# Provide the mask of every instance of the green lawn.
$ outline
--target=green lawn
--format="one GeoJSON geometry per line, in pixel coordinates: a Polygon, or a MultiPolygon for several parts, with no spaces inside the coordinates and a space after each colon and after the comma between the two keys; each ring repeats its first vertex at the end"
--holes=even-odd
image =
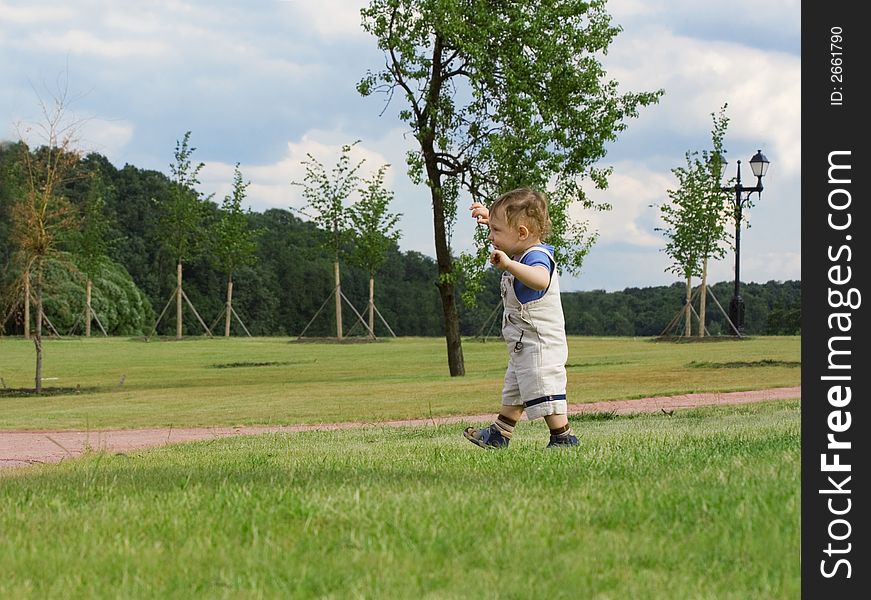
{"type": "MultiPolygon", "coordinates": [[[[14,389],[32,386],[33,344],[3,337],[0,341],[0,429],[91,429],[121,427],[367,421],[377,424],[361,429],[229,438],[123,454],[94,453],[63,463],[0,471],[0,597],[5,598],[550,598],[795,598],[800,592],[800,401],[794,400],[620,417],[604,414],[572,418],[581,448],[546,451],[547,431],[542,422],[521,422],[507,451],[483,451],[461,438],[462,425],[397,428],[377,426],[378,420],[496,412],[506,356],[502,343],[465,341],[466,377],[448,377],[443,340],[410,338],[366,344],[315,344],[275,338],[191,339],[180,342],[90,338],[47,341],[44,374],[47,387],[81,389],[78,393],[16,398],[14,389]]],[[[800,385],[800,337],[760,338],[737,341],[666,343],[627,338],[571,338],[568,369],[570,401],[578,402],[707,391],[730,391],[800,385]]]]}
{"type": "MultiPolygon", "coordinates": [[[[44,341],[44,386],[81,390],[77,393],[31,397],[10,396],[12,388],[33,388],[35,356],[32,341],[0,337],[0,404],[0,430],[133,428],[137,427],[323,423],[342,421],[367,421],[485,413],[498,410],[507,351],[501,342],[466,340],[463,346],[467,375],[453,379],[448,374],[444,339],[429,338],[388,339],[375,343],[337,344],[299,343],[289,338],[191,338],[180,341],[144,341],[140,339],[72,338],[44,341]]],[[[696,343],[664,343],[645,338],[572,337],[568,363],[569,401],[575,403],[699,392],[743,390],[800,385],[800,337],[764,337],[696,343]]]]}
{"type": "MultiPolygon", "coordinates": [[[[800,594],[800,401],[791,400],[623,417],[572,417],[582,447],[545,451],[547,431],[542,422],[521,423],[508,450],[483,451],[461,438],[462,425],[279,434],[213,440],[121,455],[95,454],[74,461],[0,472],[0,598],[505,598],[698,599],[797,598],[800,594]]],[[[158,381],[141,380],[143,373],[188,373],[173,389],[186,396],[205,397],[197,382],[228,396],[234,387],[207,366],[212,347],[220,362],[227,359],[222,342],[148,345],[95,342],[52,344],[48,356],[58,356],[57,373],[71,373],[72,366],[60,367],[61,348],[116,348],[121,361],[136,353],[150,358],[140,371],[127,370],[131,390],[98,394],[106,409],[142,391],[158,399],[158,381]],[[157,358],[174,353],[184,358],[161,370],[157,358]]],[[[654,372],[648,353],[664,353],[667,372],[686,372],[687,349],[727,360],[738,344],[684,347],[654,345],[641,341],[574,340],[574,361],[597,362],[595,368],[577,367],[576,381],[645,361],[654,372]],[[603,353],[579,358],[579,349],[592,347],[603,353]]],[[[303,360],[307,352],[338,357],[384,350],[392,357],[374,378],[382,385],[415,386],[416,377],[401,381],[392,361],[404,363],[412,348],[432,348],[435,365],[419,375],[422,386],[456,385],[441,376],[443,357],[429,341],[419,340],[365,347],[307,348],[261,340],[232,343],[262,353],[257,359],[303,360]]],[[[259,393],[270,385],[292,390],[293,365],[260,370],[271,385],[243,372],[237,395],[246,409],[255,410],[259,393]]],[[[498,353],[468,343],[469,389],[489,388],[497,376],[497,363],[498,353]]],[[[364,377],[350,364],[343,382],[335,363],[317,377],[327,390],[349,390],[364,377]]],[[[727,388],[794,384],[798,374],[775,379],[733,380],[727,388]]],[[[104,375],[96,365],[81,380],[91,386],[119,375],[108,366],[104,375]]],[[[627,381],[625,392],[635,396],[659,390],[653,373],[642,389],[627,381]]],[[[195,410],[193,401],[186,410],[205,422],[222,414],[195,410]]],[[[795,357],[794,341],[780,340],[782,358],[795,357]]],[[[112,423],[132,413],[113,408],[112,423]]],[[[603,398],[618,392],[590,384],[603,398]]],[[[444,404],[459,411],[470,398],[444,404]]],[[[6,416],[11,423],[25,424],[24,415],[6,416]]],[[[297,384],[314,390],[317,385],[300,377],[297,384]]],[[[91,396],[51,400],[74,403],[91,396]]],[[[363,411],[345,410],[345,421],[363,411]]],[[[313,379],[318,369],[305,367],[313,379]]]]}

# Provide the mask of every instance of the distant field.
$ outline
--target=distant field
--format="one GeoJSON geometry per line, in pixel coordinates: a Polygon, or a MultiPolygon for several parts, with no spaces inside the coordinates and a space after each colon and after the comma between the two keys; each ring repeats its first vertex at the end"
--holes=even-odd
{"type": "MultiPolygon", "coordinates": [[[[194,338],[172,341],[94,337],[45,341],[43,378],[46,388],[80,389],[76,392],[38,397],[22,397],[13,390],[33,387],[34,352],[32,342],[0,337],[0,430],[125,428],[159,426],[198,426],[317,423],[345,421],[379,422],[383,420],[485,413],[497,410],[507,354],[502,342],[466,340],[463,346],[467,375],[459,378],[449,377],[443,338],[403,338],[356,344],[300,343],[288,338],[194,338]]],[[[732,391],[800,385],[800,337],[763,337],[695,343],[666,343],[644,338],[572,337],[568,363],[569,401],[575,403],[699,392],[732,391]]]]}
{"type": "MultiPolygon", "coordinates": [[[[579,448],[545,451],[546,428],[540,421],[520,426],[508,450],[484,451],[462,439],[460,425],[277,434],[214,440],[125,454],[102,453],[59,464],[0,472],[0,598],[332,598],[635,599],[791,599],[800,597],[800,401],[782,401],[610,418],[606,415],[571,419],[583,445],[579,448]]],[[[203,349],[263,345],[264,354],[276,351],[278,342],[157,344],[157,352],[180,352],[177,368],[193,392],[198,372],[208,372],[203,349]]],[[[685,349],[624,341],[574,340],[578,346],[614,350],[612,367],[598,364],[592,372],[628,367],[650,351],[681,354],[685,349]]],[[[431,341],[405,341],[383,345],[401,365],[403,356],[438,347],[431,341]]],[[[373,348],[310,348],[311,357],[340,356],[373,348]]],[[[349,366],[345,380],[327,388],[349,390],[366,378],[349,366]]],[[[694,346],[711,360],[727,360],[710,346],[694,346]]],[[[423,378],[428,385],[445,380],[432,371],[423,378]]],[[[494,374],[472,376],[488,387],[494,374]]],[[[665,363],[684,364],[688,356],[673,356],[665,363]]],[[[333,397],[308,398],[333,407],[333,397]]],[[[467,357],[496,358],[471,349],[467,357]]],[[[107,410],[120,411],[105,392],[107,410]]],[[[322,378],[342,372],[336,364],[322,378]]],[[[117,351],[127,362],[134,351],[117,351]]],[[[245,394],[249,410],[258,403],[245,394]]],[[[141,372],[130,371],[135,386],[141,372]]],[[[115,341],[105,346],[130,348],[115,341]]]]}

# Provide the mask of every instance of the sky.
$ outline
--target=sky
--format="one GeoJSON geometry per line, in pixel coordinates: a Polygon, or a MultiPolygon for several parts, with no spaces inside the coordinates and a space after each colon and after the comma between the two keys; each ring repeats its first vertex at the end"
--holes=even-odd
{"type": "MultiPolygon", "coordinates": [[[[119,169],[127,164],[168,173],[176,143],[190,130],[195,162],[203,162],[200,190],[218,202],[230,191],[235,164],[249,183],[246,200],[251,210],[302,208],[305,204],[299,186],[308,154],[328,168],[336,163],[343,145],[358,141],[351,156],[364,161],[361,174],[366,176],[389,163],[386,185],[396,194],[390,208],[400,213],[400,249],[435,256],[431,207],[427,188],[413,184],[406,173],[405,154],[415,142],[399,118],[400,98],[387,105],[383,96],[360,97],[355,88],[360,78],[384,66],[383,55],[359,23],[364,0],[255,0],[251,2],[156,0],[145,2],[82,0],[0,0],[0,139],[28,139],[27,127],[41,120],[40,102],[49,102],[61,88],[69,91],[68,117],[80,125],[80,149],[102,153],[119,169]]],[[[760,149],[771,162],[762,194],[747,213],[751,227],[741,231],[740,273],[742,282],[801,280],[801,171],[800,0],[700,4],[686,0],[611,0],[606,8],[622,30],[602,60],[608,76],[625,92],[666,90],[658,104],[640,110],[597,165],[614,169],[607,190],[586,189],[592,199],[614,206],[609,212],[578,211],[575,218],[588,221],[598,237],[578,276],[563,277],[563,290],[607,290],[673,284],[656,207],[677,184],[671,169],[685,164],[685,152],[709,149],[713,114],[727,103],[726,176],[734,177],[740,159],[744,185],[754,185],[748,161],[760,149]]],[[[451,242],[455,252],[471,249],[475,222],[461,209],[451,242]]],[[[733,281],[735,254],[730,250],[724,259],[710,264],[709,281],[733,281]]]]}

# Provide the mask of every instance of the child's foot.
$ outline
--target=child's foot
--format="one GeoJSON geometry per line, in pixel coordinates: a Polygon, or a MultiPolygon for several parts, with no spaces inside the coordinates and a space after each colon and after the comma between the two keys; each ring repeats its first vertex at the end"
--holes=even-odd
{"type": "Polygon", "coordinates": [[[466,428],[463,433],[464,437],[473,443],[483,448],[500,448],[507,447],[510,440],[502,435],[497,426],[493,423],[489,428],[481,429],[470,427],[466,428]]]}
{"type": "Polygon", "coordinates": [[[553,448],[570,447],[579,445],[579,441],[577,437],[571,434],[569,435],[551,435],[547,448],[553,448]]]}

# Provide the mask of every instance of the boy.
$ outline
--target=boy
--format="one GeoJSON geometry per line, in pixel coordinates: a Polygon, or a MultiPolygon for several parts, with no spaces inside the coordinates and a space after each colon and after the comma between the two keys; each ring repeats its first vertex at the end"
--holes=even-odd
{"type": "Polygon", "coordinates": [[[503,306],[502,336],[507,345],[509,358],[502,395],[502,408],[494,423],[487,429],[467,428],[464,432],[465,437],[482,448],[500,448],[508,446],[516,424],[525,410],[529,421],[543,416],[550,430],[550,440],[547,447],[577,446],[579,442],[568,422],[566,395],[566,372],[567,346],[557,270],[552,246],[541,243],[551,230],[546,199],[542,194],[527,188],[520,188],[501,195],[488,209],[476,201],[470,208],[472,217],[480,224],[488,224],[490,231],[488,238],[493,245],[490,262],[503,272],[501,283],[503,306]]]}

